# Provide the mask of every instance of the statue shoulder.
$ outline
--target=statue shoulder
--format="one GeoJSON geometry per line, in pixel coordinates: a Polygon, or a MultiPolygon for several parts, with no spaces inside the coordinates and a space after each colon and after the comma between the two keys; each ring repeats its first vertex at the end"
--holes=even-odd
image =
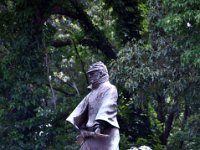
{"type": "Polygon", "coordinates": [[[104,83],[103,82],[102,88],[107,91],[107,90],[111,89],[114,90],[118,91],[117,90],[116,86],[112,84],[108,81],[104,83]]]}

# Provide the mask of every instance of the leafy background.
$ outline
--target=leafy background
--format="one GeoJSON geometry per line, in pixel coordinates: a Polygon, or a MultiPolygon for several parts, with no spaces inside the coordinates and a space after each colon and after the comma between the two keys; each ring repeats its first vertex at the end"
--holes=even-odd
{"type": "Polygon", "coordinates": [[[118,117],[121,135],[120,150],[125,150],[133,146],[147,145],[156,150],[191,150],[200,148],[199,135],[199,105],[200,78],[199,69],[200,64],[199,35],[200,19],[199,2],[195,0],[162,0],[120,0],[116,1],[112,0],[47,0],[0,0],[0,129],[0,149],[4,150],[75,150],[79,148],[74,139],[78,133],[65,119],[80,101],[88,93],[87,88],[88,82],[86,72],[90,64],[101,60],[106,64],[109,70],[111,82],[117,86],[119,94],[118,107],[118,117]]]}

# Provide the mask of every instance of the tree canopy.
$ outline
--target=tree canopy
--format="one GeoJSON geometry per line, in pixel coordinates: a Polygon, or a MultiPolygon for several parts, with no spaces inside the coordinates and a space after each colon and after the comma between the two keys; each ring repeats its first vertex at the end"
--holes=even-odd
{"type": "Polygon", "coordinates": [[[125,150],[133,146],[147,145],[156,150],[191,150],[200,148],[199,135],[199,108],[200,104],[199,97],[200,86],[199,73],[200,55],[199,46],[199,35],[200,14],[198,6],[199,2],[194,0],[177,1],[167,0],[162,1],[156,0],[120,0],[116,1],[112,0],[34,0],[0,0],[0,129],[0,149],[11,150],[76,150],[78,146],[75,141],[77,132],[65,119],[74,108],[87,93],[88,80],[86,72],[89,65],[97,61],[103,61],[108,66],[111,82],[116,85],[119,93],[118,108],[118,117],[121,135],[120,150],[125,150]]]}

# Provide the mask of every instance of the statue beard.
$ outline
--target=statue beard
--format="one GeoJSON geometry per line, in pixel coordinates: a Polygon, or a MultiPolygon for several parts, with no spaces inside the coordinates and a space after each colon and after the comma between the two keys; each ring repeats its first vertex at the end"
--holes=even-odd
{"type": "Polygon", "coordinates": [[[100,75],[99,75],[95,77],[92,77],[89,79],[89,83],[93,85],[98,83],[99,79],[100,79],[100,75]]]}
{"type": "Polygon", "coordinates": [[[94,77],[90,79],[89,80],[90,86],[91,84],[93,89],[94,88],[101,84],[102,83],[103,83],[109,80],[109,78],[108,74],[105,74],[101,76],[100,73],[98,76],[94,78],[94,77]]]}

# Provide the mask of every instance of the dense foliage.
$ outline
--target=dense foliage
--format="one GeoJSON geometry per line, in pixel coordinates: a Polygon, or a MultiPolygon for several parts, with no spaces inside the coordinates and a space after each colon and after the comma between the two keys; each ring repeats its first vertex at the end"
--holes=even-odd
{"type": "Polygon", "coordinates": [[[75,141],[77,132],[65,119],[74,108],[88,92],[86,88],[88,84],[86,70],[91,63],[101,60],[107,64],[112,82],[117,86],[119,93],[119,104],[118,119],[121,127],[120,131],[121,135],[120,150],[125,150],[133,146],[147,145],[156,150],[188,150],[199,149],[200,145],[199,138],[199,108],[200,104],[199,97],[200,86],[199,73],[199,36],[200,14],[198,6],[200,2],[193,0],[178,1],[166,0],[162,1],[158,0],[139,1],[135,0],[80,0],[17,0],[0,0],[0,149],[4,150],[76,150],[78,146],[75,141]]]}
{"type": "Polygon", "coordinates": [[[165,0],[163,3],[166,10],[164,10],[168,13],[161,19],[160,24],[164,29],[167,33],[173,33],[174,38],[176,38],[175,44],[176,43],[182,49],[184,49],[184,52],[182,56],[183,61],[188,64],[192,64],[199,67],[200,60],[199,59],[200,53],[198,40],[200,35],[199,32],[200,19],[200,15],[198,6],[200,2],[195,0],[188,1],[190,0],[182,1],[181,0],[177,1],[165,0]]]}

